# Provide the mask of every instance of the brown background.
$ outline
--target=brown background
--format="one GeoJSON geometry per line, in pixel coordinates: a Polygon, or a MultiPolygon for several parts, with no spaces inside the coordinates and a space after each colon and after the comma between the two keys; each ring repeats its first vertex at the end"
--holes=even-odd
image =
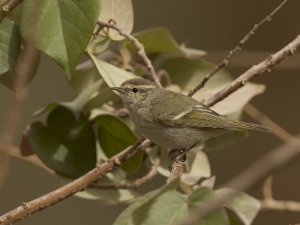
{"type": "MultiPolygon", "coordinates": [[[[169,28],[179,42],[185,42],[188,46],[206,50],[209,54],[207,58],[217,63],[225,56],[225,52],[231,49],[250,28],[273,9],[281,1],[277,0],[188,0],[184,1],[174,0],[134,0],[135,14],[135,32],[154,26],[165,26],[169,28]]],[[[297,134],[300,130],[300,124],[299,120],[300,110],[299,98],[300,94],[299,86],[300,82],[300,56],[298,54],[267,74],[254,81],[266,84],[268,88],[264,94],[255,98],[253,104],[259,108],[277,122],[292,133],[297,134]]],[[[300,33],[300,0],[290,0],[288,4],[275,16],[272,22],[264,26],[245,47],[245,51],[237,56],[228,69],[236,77],[248,67],[260,61],[270,53],[278,50],[294,38],[300,33]]],[[[74,196],[19,223],[24,225],[35,224],[73,224],[111,224],[125,206],[108,206],[100,202],[83,200],[74,196]]],[[[58,179],[43,172],[26,163],[11,158],[9,165],[9,173],[5,183],[0,192],[0,214],[18,205],[22,202],[30,200],[52,190],[60,185],[58,179]]],[[[221,184],[237,174],[267,152],[280,144],[280,140],[272,135],[252,133],[249,137],[240,141],[233,146],[223,151],[209,153],[213,170],[217,177],[217,184],[221,184]]],[[[16,140],[16,145],[19,141],[21,132],[31,118],[32,112],[49,102],[56,101],[71,100],[73,96],[72,90],[67,86],[62,70],[47,57],[42,57],[41,65],[37,76],[30,85],[30,96],[24,111],[16,140]]],[[[290,199],[300,201],[300,165],[298,160],[282,169],[275,175],[274,190],[277,199],[290,199]]],[[[253,224],[260,225],[266,224],[279,225],[284,225],[300,223],[300,213],[261,212],[253,224]]],[[[5,118],[5,111],[12,96],[6,88],[0,85],[0,126],[5,118]]],[[[261,194],[261,185],[257,184],[250,192],[259,198],[261,194]]]]}

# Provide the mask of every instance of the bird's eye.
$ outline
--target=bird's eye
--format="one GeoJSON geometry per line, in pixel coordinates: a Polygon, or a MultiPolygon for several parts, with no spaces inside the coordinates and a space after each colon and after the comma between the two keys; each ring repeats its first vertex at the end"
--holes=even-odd
{"type": "Polygon", "coordinates": [[[132,92],[137,93],[138,91],[138,89],[137,88],[133,88],[132,91],[132,92]]]}

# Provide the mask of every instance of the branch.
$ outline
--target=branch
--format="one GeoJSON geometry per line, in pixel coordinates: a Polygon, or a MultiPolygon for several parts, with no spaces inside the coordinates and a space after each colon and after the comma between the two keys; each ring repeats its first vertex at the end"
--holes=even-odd
{"type": "Polygon", "coordinates": [[[147,67],[147,69],[150,73],[154,81],[158,87],[162,87],[159,80],[157,75],[155,71],[151,61],[146,54],[143,44],[136,38],[132,35],[123,31],[115,25],[110,23],[107,23],[99,21],[96,23],[101,27],[105,27],[110,28],[115,30],[120,33],[119,34],[123,36],[134,44],[138,51],[137,50],[138,55],[142,58],[147,67]]]}
{"type": "Polygon", "coordinates": [[[99,189],[136,189],[143,184],[150,180],[157,175],[157,170],[160,164],[160,157],[156,157],[158,158],[155,158],[152,166],[149,172],[144,176],[135,180],[134,182],[130,183],[121,184],[113,183],[103,183],[101,184],[93,183],[88,186],[88,188],[99,189]]]}
{"type": "Polygon", "coordinates": [[[20,206],[16,208],[1,216],[0,217],[0,225],[7,225],[12,224],[34,213],[57,203],[71,196],[75,193],[79,191],[84,190],[88,185],[92,183],[105,174],[111,171],[136,154],[144,149],[150,145],[150,141],[146,139],[142,139],[133,145],[129,147],[117,155],[113,157],[106,162],[98,166],[84,175],[65,185],[36,199],[29,202],[25,202],[20,206]]]}
{"type": "Polygon", "coordinates": [[[9,2],[2,7],[2,10],[0,16],[0,24],[4,18],[11,13],[11,11],[17,7],[17,6],[23,2],[23,0],[10,0],[9,2]]]}
{"type": "MultiPolygon", "coordinates": [[[[300,153],[300,146],[299,142],[300,134],[298,134],[296,140],[294,139],[287,143],[283,144],[258,160],[254,164],[224,185],[223,186],[238,190],[245,191],[251,187],[266,176],[270,174],[284,165],[290,162],[298,157],[300,153]]],[[[191,225],[198,224],[208,215],[213,211],[219,207],[226,201],[230,200],[234,196],[233,192],[226,195],[218,198],[210,198],[203,207],[203,205],[196,208],[194,212],[191,213],[187,219],[177,224],[178,225],[191,225]]]]}
{"type": "Polygon", "coordinates": [[[300,202],[290,201],[286,201],[271,199],[264,199],[260,201],[262,209],[265,210],[285,211],[294,212],[300,212],[300,202]]]}
{"type": "MultiPolygon", "coordinates": [[[[218,92],[210,98],[206,100],[205,105],[209,107],[224,99],[225,98],[243,86],[250,80],[257,76],[262,74],[267,71],[269,72],[271,68],[295,53],[297,49],[300,45],[300,35],[286,46],[257,65],[252,67],[229,84],[225,88],[218,92]]],[[[178,178],[182,175],[183,167],[184,162],[178,161],[176,163],[176,167],[172,167],[172,169],[169,180],[178,178]]]]}
{"type": "Polygon", "coordinates": [[[205,102],[207,106],[211,106],[222,100],[243,86],[250,80],[257,76],[262,74],[266,72],[270,72],[270,69],[284,60],[295,53],[297,49],[300,45],[300,35],[297,36],[297,37],[286,46],[277,52],[275,54],[271,55],[263,61],[258,64],[253,66],[248,70],[228,85],[223,89],[210,98],[205,102]]]}
{"type": "MultiPolygon", "coordinates": [[[[38,11],[32,19],[32,25],[30,28],[30,35],[28,38],[28,42],[25,44],[23,49],[18,57],[15,67],[13,68],[14,74],[15,79],[13,84],[14,96],[10,104],[7,108],[6,115],[2,129],[0,133],[0,142],[6,145],[10,145],[14,137],[20,118],[21,114],[25,101],[27,97],[27,84],[30,77],[33,72],[39,57],[39,52],[34,46],[35,41],[36,39],[35,35],[36,33],[35,29],[37,24],[35,18],[36,20],[39,15],[38,11]]],[[[0,185],[5,178],[5,174],[7,162],[7,156],[4,148],[3,150],[3,145],[0,145],[0,185]]],[[[12,0],[3,7],[4,8],[11,10],[23,1],[16,1],[12,0]]],[[[37,2],[37,7],[39,4],[37,2]]]]}
{"type": "Polygon", "coordinates": [[[270,22],[272,18],[283,6],[287,1],[288,0],[284,0],[281,4],[276,7],[272,12],[257,24],[255,24],[251,30],[246,34],[234,49],[230,51],[228,55],[211,71],[207,74],[205,76],[199,84],[193,89],[189,92],[188,96],[192,96],[198,91],[205,86],[205,85],[208,81],[210,79],[221,69],[227,65],[228,65],[233,56],[239,51],[243,49],[242,48],[250,38],[264,23],[269,22],[270,22]]]}

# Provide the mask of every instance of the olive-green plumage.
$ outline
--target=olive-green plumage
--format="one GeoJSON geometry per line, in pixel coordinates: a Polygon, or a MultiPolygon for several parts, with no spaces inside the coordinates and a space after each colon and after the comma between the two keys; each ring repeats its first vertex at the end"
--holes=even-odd
{"type": "Polygon", "coordinates": [[[202,104],[198,102],[194,99],[176,92],[170,91],[157,87],[153,82],[139,78],[126,81],[119,87],[113,89],[119,92],[126,108],[127,108],[136,127],[141,134],[155,143],[161,146],[171,149],[186,149],[210,138],[223,134],[230,130],[246,130],[248,129],[262,131],[269,131],[269,129],[261,125],[243,122],[230,119],[220,115],[202,104]]]}

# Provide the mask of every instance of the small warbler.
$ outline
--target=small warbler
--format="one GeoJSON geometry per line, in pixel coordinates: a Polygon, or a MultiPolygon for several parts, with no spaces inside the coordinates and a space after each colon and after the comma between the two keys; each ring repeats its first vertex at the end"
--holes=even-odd
{"type": "Polygon", "coordinates": [[[213,137],[223,134],[229,131],[255,130],[260,131],[270,131],[270,129],[264,126],[230,119],[223,116],[210,109],[194,99],[179,93],[163,89],[158,87],[152,82],[148,80],[140,78],[135,78],[123,82],[120,87],[113,87],[112,89],[119,92],[125,107],[128,109],[130,116],[137,129],[142,135],[158,145],[170,149],[186,150],[213,137]]]}

